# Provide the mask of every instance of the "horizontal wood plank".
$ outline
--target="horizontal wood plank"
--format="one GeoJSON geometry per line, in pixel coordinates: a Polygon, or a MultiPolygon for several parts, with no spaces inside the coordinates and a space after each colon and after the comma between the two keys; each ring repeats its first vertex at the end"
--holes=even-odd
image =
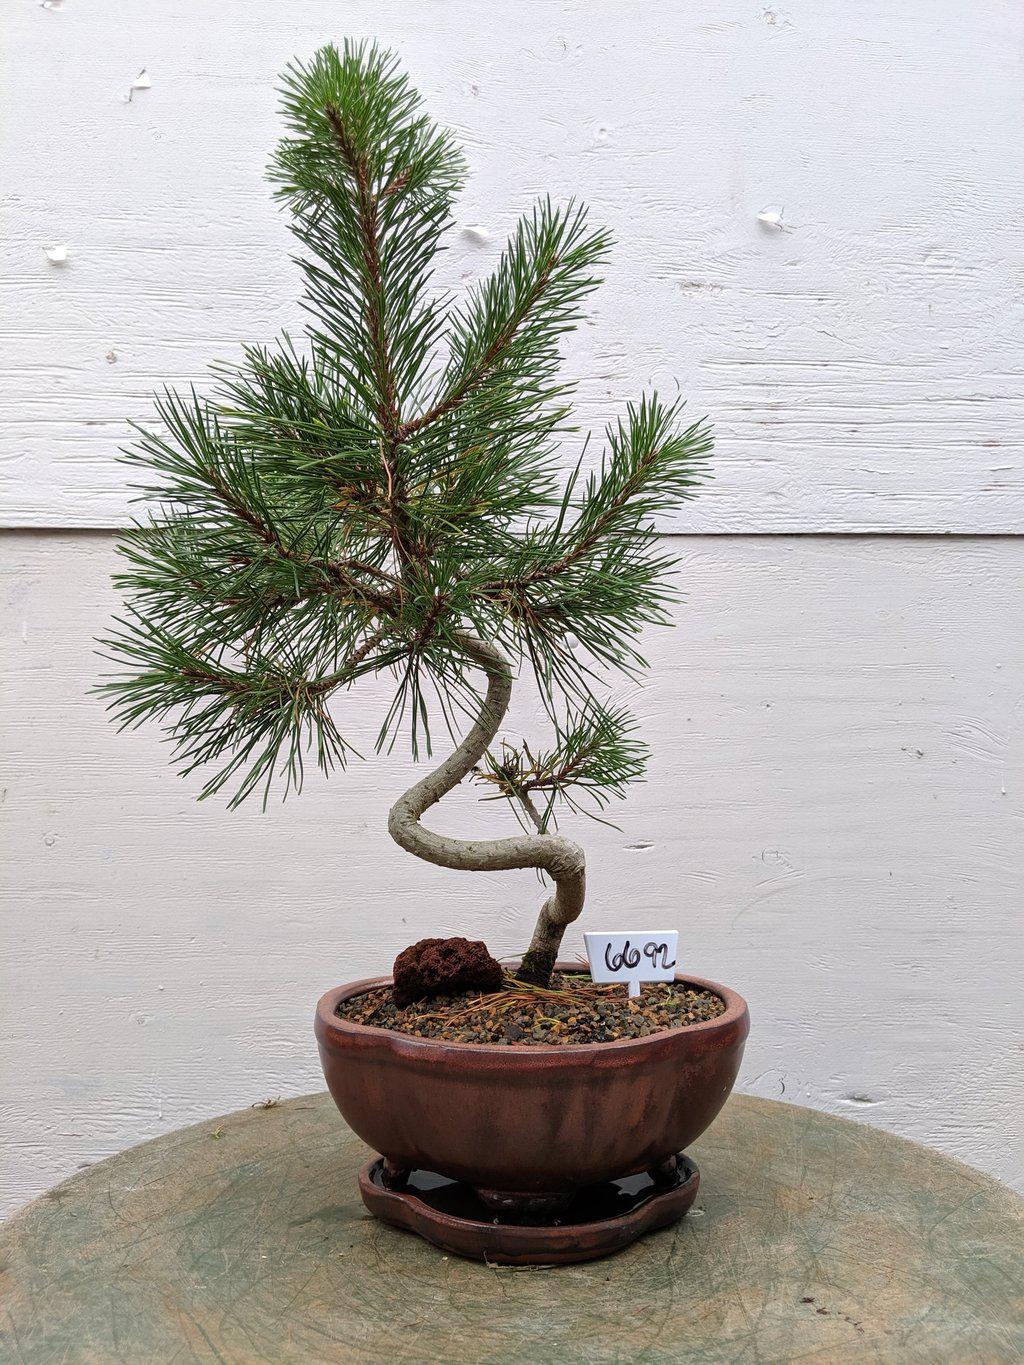
{"type": "MultiPolygon", "coordinates": [[[[682,967],[733,985],[749,999],[753,1023],[740,1085],[749,1092],[859,1118],[942,1149],[1006,1180],[1024,1184],[1019,1038],[1020,890],[1024,873],[1024,639],[1019,602],[1024,540],[1000,539],[718,537],[683,541],[677,628],[650,633],[651,679],[629,696],[655,753],[647,780],[610,813],[618,829],[569,818],[563,827],[587,848],[590,903],[567,948],[582,951],[581,930],[677,929],[682,967]]],[[[469,875],[422,865],[389,842],[386,810],[414,773],[406,756],[373,757],[373,740],[388,694],[372,682],[338,701],[339,724],[368,760],[268,811],[193,800],[199,783],[177,779],[155,730],[117,735],[88,689],[103,668],[91,644],[116,609],[109,536],[19,533],[0,536],[3,590],[0,620],[0,911],[5,1013],[0,1073],[16,1081],[0,1094],[5,1199],[9,1208],[98,1157],[212,1114],[321,1085],[311,1027],[314,1000],[332,984],[385,971],[403,946],[438,932],[482,938],[501,956],[523,949],[543,892],[531,874],[469,875]]],[[[482,835],[515,829],[511,814],[467,787],[430,816],[436,830],[482,835]]],[[[510,739],[549,737],[527,696],[508,723],[510,739]]]]}
{"type": "MultiPolygon", "coordinates": [[[[0,368],[0,525],[90,527],[122,524],[128,514],[127,476],[114,457],[163,381],[203,383],[207,363],[302,323],[287,233],[261,175],[279,128],[273,84],[284,63],[332,38],[373,35],[398,49],[436,117],[454,126],[468,147],[471,176],[437,283],[458,289],[490,267],[517,214],[540,193],[583,196],[619,241],[590,320],[568,345],[568,369],[579,381],[579,422],[597,431],[648,385],[688,396],[694,414],[709,413],[719,438],[715,483],[668,528],[702,533],[831,531],[1019,532],[1024,528],[1024,342],[1021,259],[1024,10],[1007,0],[977,0],[967,21],[955,0],[839,5],[814,1],[663,8],[639,21],[637,7],[529,0],[497,11],[468,0],[435,5],[354,0],[341,12],[311,0],[254,0],[242,7],[183,0],[141,5],[69,0],[58,10],[24,2],[7,15],[3,181],[7,203],[0,272],[4,356],[0,368]],[[67,264],[50,265],[43,246],[67,242],[67,264]],[[153,88],[126,93],[143,67],[153,88]]],[[[579,442],[566,441],[567,468],[579,442]]]]}

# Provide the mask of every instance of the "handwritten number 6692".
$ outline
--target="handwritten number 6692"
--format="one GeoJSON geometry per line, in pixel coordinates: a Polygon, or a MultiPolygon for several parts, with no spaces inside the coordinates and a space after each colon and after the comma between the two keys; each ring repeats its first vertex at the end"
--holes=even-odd
{"type": "Polygon", "coordinates": [[[621,950],[617,952],[611,952],[611,945],[606,945],[604,954],[606,967],[611,971],[620,971],[624,968],[633,969],[639,965],[642,956],[648,958],[653,967],[668,970],[676,965],[675,961],[668,962],[668,944],[649,941],[643,945],[642,949],[631,946],[630,941],[626,939],[621,950]]]}

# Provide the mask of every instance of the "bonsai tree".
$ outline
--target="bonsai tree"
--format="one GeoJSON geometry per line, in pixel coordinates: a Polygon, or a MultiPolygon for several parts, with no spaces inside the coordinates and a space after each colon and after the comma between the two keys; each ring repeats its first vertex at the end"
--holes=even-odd
{"type": "Polygon", "coordinates": [[[414,756],[430,755],[438,718],[456,742],[451,752],[393,804],[388,829],[403,848],[432,864],[472,872],[536,868],[551,884],[518,975],[547,984],[564,932],[585,905],[584,854],[555,828],[558,805],[596,812],[643,772],[646,750],[626,709],[601,699],[610,675],[643,669],[637,638],[646,625],[664,620],[673,560],[659,547],[653,519],[692,493],[712,444],[704,423],[681,424],[678,406],[651,393],[609,423],[597,472],[565,471],[558,440],[570,427],[570,388],[559,376],[559,341],[578,321],[610,242],[578,204],[537,203],[514,229],[493,274],[456,301],[432,290],[432,273],[463,176],[463,159],[451,136],[432,123],[390,53],[348,43],[288,69],[281,88],[287,131],[269,172],[299,242],[309,324],[302,342],[246,347],[240,364],[214,366],[210,395],[165,391],[156,404],[161,426],[143,430],[126,458],[142,471],[147,515],[124,534],[119,547],[128,567],[116,577],[128,606],[105,650],[120,666],[103,688],[122,727],[161,720],[182,770],[209,769],[203,797],[230,786],[232,805],[278,782],[298,789],[310,754],[324,771],[347,763],[343,701],[372,673],[392,677],[396,692],[380,726],[379,748],[407,730],[414,756]],[[436,832],[422,822],[426,812],[471,774],[517,811],[520,831],[482,842],[436,832]],[[544,745],[497,742],[514,684],[522,673],[535,679],[552,726],[544,745]]]}

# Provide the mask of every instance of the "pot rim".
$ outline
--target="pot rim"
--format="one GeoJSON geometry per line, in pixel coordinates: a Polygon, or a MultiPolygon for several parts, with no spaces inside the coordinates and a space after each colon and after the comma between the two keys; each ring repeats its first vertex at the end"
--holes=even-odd
{"type": "MultiPolygon", "coordinates": [[[[747,1002],[736,991],[719,983],[687,973],[677,973],[674,981],[709,991],[724,1000],[727,1010],[713,1019],[680,1027],[660,1030],[642,1037],[600,1042],[565,1044],[480,1043],[439,1038],[423,1038],[385,1027],[357,1023],[337,1016],[336,1009],[341,1002],[380,986],[392,985],[392,976],[365,978],[330,989],[321,996],[316,1006],[316,1023],[326,1036],[333,1034],[392,1043],[411,1054],[423,1056],[455,1050],[493,1059],[521,1056],[574,1059],[582,1057],[613,1056],[624,1051],[655,1045],[671,1037],[684,1036],[698,1037],[716,1033],[749,1022],[747,1002]]],[[[556,970],[573,970],[578,964],[557,963],[556,970]]]]}

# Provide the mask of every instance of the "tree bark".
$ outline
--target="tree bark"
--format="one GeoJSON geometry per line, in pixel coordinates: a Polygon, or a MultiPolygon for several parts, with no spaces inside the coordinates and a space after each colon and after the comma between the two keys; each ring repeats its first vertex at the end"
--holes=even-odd
{"type": "Polygon", "coordinates": [[[548,872],[556,887],[542,907],[530,945],[519,969],[520,977],[547,986],[565,930],[581,913],[585,897],[585,859],[579,845],[558,835],[528,834],[492,840],[465,840],[435,833],[421,824],[421,816],[461,782],[481,760],[503,721],[509,705],[513,680],[511,662],[499,648],[467,632],[458,637],[467,657],[484,671],[488,680],[485,700],[468,733],[449,757],[401,796],[390,811],[388,829],[399,846],[427,861],[443,867],[471,871],[496,871],[517,868],[537,868],[548,872]]]}

